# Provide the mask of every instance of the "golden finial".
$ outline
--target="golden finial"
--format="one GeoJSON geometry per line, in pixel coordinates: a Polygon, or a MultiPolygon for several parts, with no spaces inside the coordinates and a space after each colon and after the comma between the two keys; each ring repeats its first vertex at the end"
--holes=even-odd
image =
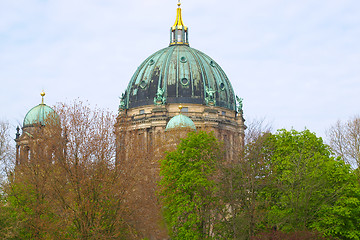
{"type": "Polygon", "coordinates": [[[40,94],[42,98],[42,104],[44,104],[44,98],[45,94],[44,89],[40,94]]]}
{"type": "Polygon", "coordinates": [[[179,108],[181,114],[181,111],[183,107],[181,104],[180,104],[178,108],[179,108]]]}
{"type": "Polygon", "coordinates": [[[173,26],[172,25],[172,30],[179,29],[177,30],[181,29],[180,30],[184,28],[184,30],[188,31],[187,30],[187,28],[184,24],[182,20],[181,8],[181,4],[180,0],[178,0],[178,4],[177,4],[178,6],[176,20],[173,26]]]}

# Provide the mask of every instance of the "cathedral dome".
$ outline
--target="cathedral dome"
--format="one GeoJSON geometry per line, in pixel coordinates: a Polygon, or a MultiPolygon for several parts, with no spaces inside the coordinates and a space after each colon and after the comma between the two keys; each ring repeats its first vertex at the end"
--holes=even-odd
{"type": "MultiPolygon", "coordinates": [[[[54,118],[59,119],[59,117],[55,111],[50,107],[45,104],[43,100],[42,99],[42,103],[32,108],[26,115],[23,122],[23,127],[29,127],[38,124],[44,125],[46,121],[47,118],[54,118]]],[[[43,96],[44,98],[45,94],[43,91],[41,94],[42,98],[43,96]]]]}
{"type": "Polygon", "coordinates": [[[235,95],[231,84],[225,73],[222,69],[212,58],[198,50],[190,47],[188,41],[188,28],[183,24],[181,16],[181,9],[179,5],[176,23],[171,28],[171,37],[170,46],[156,52],[150,56],[138,67],[130,81],[126,90],[121,99],[120,109],[126,109],[148,105],[160,105],[168,103],[189,103],[200,104],[223,107],[232,110],[236,110],[236,104],[235,95]]]}

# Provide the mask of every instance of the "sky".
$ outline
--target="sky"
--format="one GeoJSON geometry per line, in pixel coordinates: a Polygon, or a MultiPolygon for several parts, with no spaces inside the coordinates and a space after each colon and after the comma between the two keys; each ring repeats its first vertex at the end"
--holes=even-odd
{"type": "MultiPolygon", "coordinates": [[[[344,121],[360,113],[360,0],[259,0],[255,1],[241,0],[182,0],[183,21],[189,28],[189,45],[209,55],[223,68],[231,82],[236,94],[244,99],[244,117],[249,123],[254,119],[263,119],[272,124],[274,129],[284,128],[300,130],[309,129],[324,138],[326,130],[338,120],[344,121]]],[[[75,99],[87,101],[92,105],[118,112],[119,99],[138,66],[151,54],[169,45],[169,30],[175,21],[177,4],[175,0],[0,0],[0,120],[8,121],[14,129],[21,124],[27,112],[41,102],[40,92],[44,89],[46,93],[45,102],[51,106],[61,102],[70,102],[75,99]]]]}

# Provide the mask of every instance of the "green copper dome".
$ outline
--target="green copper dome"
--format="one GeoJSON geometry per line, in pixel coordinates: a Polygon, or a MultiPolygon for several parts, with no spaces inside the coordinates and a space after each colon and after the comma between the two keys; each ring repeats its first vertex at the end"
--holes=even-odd
{"type": "Polygon", "coordinates": [[[177,128],[181,127],[190,128],[194,130],[196,130],[195,124],[193,122],[190,118],[184,115],[180,114],[176,116],[175,116],[172,118],[170,120],[167,124],[165,131],[166,131],[177,128]]]}
{"type": "Polygon", "coordinates": [[[180,5],[178,5],[177,16],[175,24],[170,29],[170,43],[169,47],[159,50],[147,58],[138,68],[131,79],[125,92],[121,98],[119,109],[121,110],[148,105],[161,105],[169,103],[187,103],[202,104],[210,106],[217,106],[226,108],[236,111],[236,105],[235,95],[231,84],[225,73],[219,65],[214,60],[204,53],[189,46],[188,37],[188,28],[183,24],[180,5]]]}
{"type": "Polygon", "coordinates": [[[124,108],[131,108],[145,105],[156,104],[160,105],[167,103],[193,103],[224,107],[232,110],[236,110],[236,106],[235,95],[231,84],[223,70],[215,61],[205,54],[197,50],[186,45],[173,45],[156,52],[145,60],[136,71],[131,80],[123,97],[124,103],[124,108]]]}
{"type": "Polygon", "coordinates": [[[24,119],[23,126],[23,127],[27,127],[32,126],[35,124],[39,124],[44,125],[47,117],[54,117],[58,119],[59,117],[55,111],[50,107],[45,104],[42,103],[32,108],[26,115],[24,119]]]}

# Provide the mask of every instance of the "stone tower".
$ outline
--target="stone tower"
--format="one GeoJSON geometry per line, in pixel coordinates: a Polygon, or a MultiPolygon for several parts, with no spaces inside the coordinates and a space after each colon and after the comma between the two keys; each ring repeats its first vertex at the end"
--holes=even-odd
{"type": "MultiPolygon", "coordinates": [[[[33,145],[35,141],[40,141],[40,138],[46,135],[49,137],[49,132],[46,131],[45,126],[47,124],[59,124],[59,117],[57,113],[50,107],[44,103],[45,92],[41,92],[42,102],[38,105],[29,110],[24,119],[22,128],[22,132],[20,135],[20,127],[17,127],[17,131],[15,140],[16,144],[16,165],[29,160],[31,156],[31,154],[35,154],[34,149],[31,149],[31,145],[33,145]]],[[[42,146],[39,144],[34,144],[38,148],[36,154],[39,154],[38,150],[39,151],[48,149],[38,149],[42,146]]]]}

